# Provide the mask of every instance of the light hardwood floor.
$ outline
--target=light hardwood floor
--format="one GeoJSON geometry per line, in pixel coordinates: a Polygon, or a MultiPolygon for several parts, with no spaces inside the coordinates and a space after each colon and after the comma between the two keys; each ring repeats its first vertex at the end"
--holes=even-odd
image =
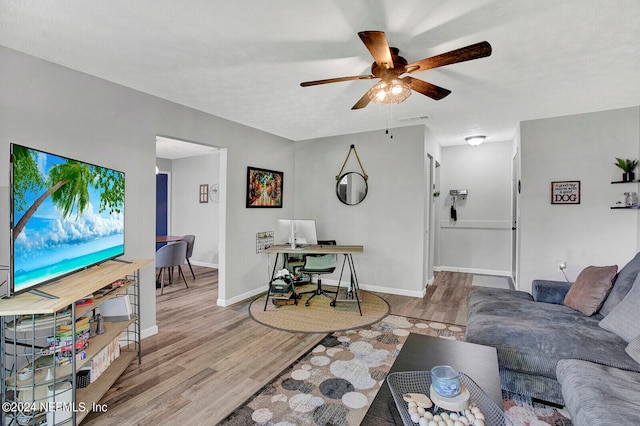
{"type": "MultiPolygon", "coordinates": [[[[226,308],[216,306],[218,286],[217,270],[194,266],[197,279],[193,280],[187,267],[185,272],[189,283],[189,289],[180,281],[166,288],[163,296],[157,296],[157,322],[160,333],[142,340],[142,365],[132,364],[100,402],[108,407],[106,413],[91,413],[81,424],[91,426],[114,425],[214,425],[224,418],[323,338],[324,334],[301,334],[275,330],[252,321],[248,313],[249,300],[226,308]]],[[[434,283],[428,287],[426,296],[422,299],[395,295],[380,294],[390,305],[392,314],[464,325],[466,320],[466,296],[471,287],[473,274],[438,272],[434,283]]]]}

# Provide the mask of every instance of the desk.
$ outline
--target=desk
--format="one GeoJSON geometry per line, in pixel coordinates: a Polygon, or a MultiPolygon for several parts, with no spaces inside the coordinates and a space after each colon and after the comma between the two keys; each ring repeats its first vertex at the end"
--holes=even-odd
{"type": "MultiPolygon", "coordinates": [[[[336,297],[331,303],[334,307],[337,300],[341,282],[344,271],[345,264],[348,263],[350,272],[350,286],[347,292],[347,296],[350,295],[357,302],[360,315],[362,315],[360,303],[360,298],[358,294],[359,287],[352,254],[363,253],[364,249],[362,245],[307,245],[300,248],[293,249],[287,244],[282,245],[275,245],[271,246],[265,250],[266,254],[275,253],[276,257],[269,285],[274,278],[278,262],[278,258],[280,254],[287,256],[291,254],[343,254],[344,258],[337,289],[336,297]]],[[[265,305],[265,310],[269,299],[269,291],[266,298],[265,305]]]]}
{"type": "Polygon", "coordinates": [[[156,238],[156,243],[168,243],[172,242],[181,241],[183,238],[183,236],[173,236],[161,235],[157,235],[156,238]]]}

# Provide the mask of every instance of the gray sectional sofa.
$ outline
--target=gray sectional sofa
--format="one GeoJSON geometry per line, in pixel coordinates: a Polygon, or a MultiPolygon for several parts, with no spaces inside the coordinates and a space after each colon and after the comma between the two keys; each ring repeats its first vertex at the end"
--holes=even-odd
{"type": "MultiPolygon", "coordinates": [[[[521,291],[479,287],[472,290],[468,299],[468,311],[465,341],[497,347],[502,389],[565,406],[576,425],[623,424],[640,425],[640,299],[640,252],[631,261],[616,273],[617,267],[607,267],[614,268],[607,286],[598,288],[604,301],[595,301],[595,313],[587,315],[567,305],[570,291],[576,296],[578,287],[589,289],[581,275],[576,279],[576,284],[557,281],[534,280],[531,294],[521,291]]],[[[605,268],[590,267],[601,271],[605,268]]]]}

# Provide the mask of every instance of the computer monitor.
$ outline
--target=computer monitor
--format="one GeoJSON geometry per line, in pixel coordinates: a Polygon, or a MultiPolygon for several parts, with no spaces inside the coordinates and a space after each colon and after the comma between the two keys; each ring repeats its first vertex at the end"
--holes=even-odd
{"type": "Polygon", "coordinates": [[[295,236],[295,243],[297,246],[304,245],[313,245],[317,244],[316,222],[312,219],[278,219],[278,233],[277,238],[280,243],[291,244],[291,240],[292,232],[295,236]]]}

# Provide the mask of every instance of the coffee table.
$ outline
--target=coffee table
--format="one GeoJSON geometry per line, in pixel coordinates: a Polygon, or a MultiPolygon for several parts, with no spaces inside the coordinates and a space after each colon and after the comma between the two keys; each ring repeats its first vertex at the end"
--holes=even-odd
{"type": "MultiPolygon", "coordinates": [[[[482,389],[499,407],[503,407],[503,402],[499,375],[496,349],[492,347],[411,333],[407,338],[403,346],[389,372],[429,370],[434,366],[446,364],[471,377],[482,389]]],[[[402,420],[398,412],[386,380],[385,380],[361,423],[363,425],[403,425],[402,420]]]]}

